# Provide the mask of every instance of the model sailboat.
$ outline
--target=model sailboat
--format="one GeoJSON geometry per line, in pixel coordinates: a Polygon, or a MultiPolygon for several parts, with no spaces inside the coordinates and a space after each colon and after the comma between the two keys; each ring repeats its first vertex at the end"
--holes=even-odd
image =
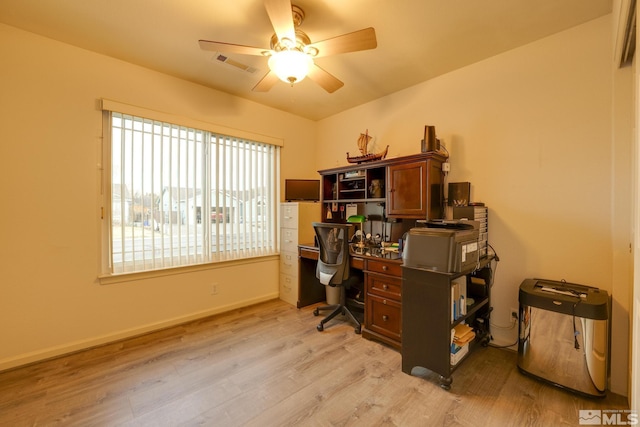
{"type": "Polygon", "coordinates": [[[378,153],[368,153],[368,145],[372,137],[368,135],[368,129],[365,134],[361,133],[359,137],[357,142],[359,151],[360,151],[361,155],[357,156],[351,156],[347,151],[347,161],[350,163],[360,163],[374,161],[383,159],[386,157],[388,150],[388,145],[382,152],[378,153]]]}

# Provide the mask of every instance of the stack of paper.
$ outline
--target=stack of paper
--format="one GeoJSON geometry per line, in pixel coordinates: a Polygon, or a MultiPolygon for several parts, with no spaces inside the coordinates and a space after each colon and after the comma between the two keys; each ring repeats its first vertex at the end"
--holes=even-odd
{"type": "Polygon", "coordinates": [[[453,331],[454,331],[453,343],[459,346],[462,346],[468,343],[475,338],[475,333],[471,327],[462,323],[455,326],[453,331]]]}
{"type": "Polygon", "coordinates": [[[451,355],[451,365],[455,365],[461,360],[463,356],[467,354],[469,350],[469,342],[475,338],[475,333],[471,327],[462,323],[455,326],[451,331],[451,347],[450,351],[451,355]]]}

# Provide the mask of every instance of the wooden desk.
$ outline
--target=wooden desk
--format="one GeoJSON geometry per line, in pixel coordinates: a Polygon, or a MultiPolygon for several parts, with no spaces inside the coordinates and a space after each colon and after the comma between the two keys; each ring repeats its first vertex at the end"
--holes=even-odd
{"type": "MultiPolygon", "coordinates": [[[[298,244],[299,268],[298,299],[297,306],[298,308],[325,301],[326,299],[326,292],[325,288],[316,277],[316,271],[317,261],[319,257],[319,248],[311,244],[298,244]]],[[[364,263],[362,258],[351,256],[350,261],[350,265],[353,269],[360,270],[364,270],[364,263]]]]}
{"type": "MultiPolygon", "coordinates": [[[[298,244],[298,251],[299,271],[298,296],[299,294],[297,305],[298,308],[325,301],[325,290],[323,286],[316,277],[316,267],[319,256],[319,248],[311,244],[298,244]]],[[[352,252],[350,254],[350,265],[353,269],[362,271],[366,269],[365,259],[382,260],[387,260],[392,263],[400,265],[402,261],[401,256],[396,253],[386,253],[382,256],[367,255],[367,252],[359,253],[352,252]]]]}
{"type": "Polygon", "coordinates": [[[325,288],[316,277],[316,267],[319,256],[319,248],[311,244],[300,244],[298,247],[298,265],[299,269],[298,296],[297,307],[299,308],[325,301],[326,299],[326,293],[325,288]]]}
{"type": "MultiPolygon", "coordinates": [[[[373,248],[362,249],[353,248],[350,252],[350,265],[352,269],[352,273],[361,272],[363,285],[361,290],[364,294],[364,321],[362,333],[365,338],[375,339],[400,349],[401,343],[401,318],[402,260],[400,254],[373,248]]],[[[325,289],[315,276],[315,271],[320,248],[309,245],[299,245],[299,270],[298,307],[325,301],[325,289]]]]}

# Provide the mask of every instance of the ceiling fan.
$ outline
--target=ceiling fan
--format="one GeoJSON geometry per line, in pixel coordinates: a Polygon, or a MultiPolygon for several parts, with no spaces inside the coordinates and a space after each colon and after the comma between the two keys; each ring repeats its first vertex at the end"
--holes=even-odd
{"type": "Polygon", "coordinates": [[[300,7],[291,4],[290,0],[265,0],[265,7],[275,32],[270,41],[270,49],[206,40],[199,40],[200,49],[217,52],[264,56],[269,58],[268,63],[270,70],[257,84],[252,90],[260,92],[268,91],[280,80],[292,85],[299,82],[307,76],[331,94],[345,84],[313,62],[314,58],[375,48],[377,44],[374,28],[369,27],[361,30],[313,43],[305,33],[298,28],[306,16],[300,7]]]}

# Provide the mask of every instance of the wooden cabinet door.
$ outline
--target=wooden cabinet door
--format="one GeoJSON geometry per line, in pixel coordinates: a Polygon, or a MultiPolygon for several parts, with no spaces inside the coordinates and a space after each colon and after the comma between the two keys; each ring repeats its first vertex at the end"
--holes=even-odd
{"type": "Polygon", "coordinates": [[[389,166],[388,170],[387,183],[388,191],[387,215],[392,216],[412,217],[425,219],[427,210],[427,161],[423,160],[414,162],[389,166]]]}
{"type": "Polygon", "coordinates": [[[431,219],[442,218],[443,213],[441,208],[442,188],[441,162],[430,159],[417,161],[394,165],[389,165],[387,179],[388,186],[387,199],[387,216],[394,217],[425,219],[431,219]]]}

